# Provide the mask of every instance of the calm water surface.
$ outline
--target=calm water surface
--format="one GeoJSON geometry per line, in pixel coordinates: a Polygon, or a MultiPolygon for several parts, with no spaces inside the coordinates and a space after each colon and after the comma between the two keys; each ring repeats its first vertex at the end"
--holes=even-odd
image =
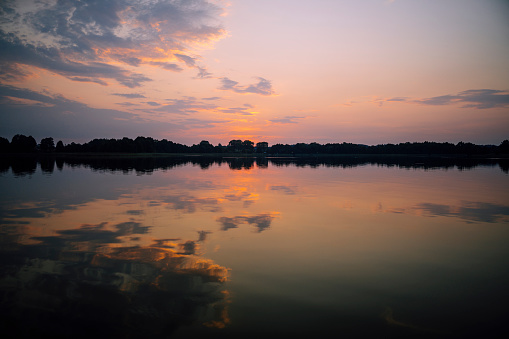
{"type": "Polygon", "coordinates": [[[20,337],[37,337],[45,334],[55,337],[108,337],[112,338],[209,336],[228,337],[275,334],[284,337],[333,333],[340,337],[436,338],[434,337],[506,337],[509,295],[509,178],[507,167],[496,165],[467,166],[395,166],[377,163],[332,164],[279,159],[265,160],[182,161],[166,165],[154,164],[154,159],[131,166],[117,160],[113,165],[44,161],[2,167],[0,174],[0,293],[2,330],[20,337]]]}

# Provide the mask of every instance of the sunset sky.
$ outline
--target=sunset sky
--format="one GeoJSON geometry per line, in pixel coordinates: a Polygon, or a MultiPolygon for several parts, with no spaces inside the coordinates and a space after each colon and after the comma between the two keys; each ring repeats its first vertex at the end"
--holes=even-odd
{"type": "Polygon", "coordinates": [[[206,139],[216,145],[234,139],[283,143],[310,142],[346,142],[372,144],[424,141],[472,142],[479,144],[498,144],[509,136],[509,0],[196,0],[3,0],[0,5],[0,136],[10,139],[16,134],[32,135],[37,141],[50,136],[65,143],[90,141],[94,138],[115,138],[145,136],[192,145],[206,139]]]}

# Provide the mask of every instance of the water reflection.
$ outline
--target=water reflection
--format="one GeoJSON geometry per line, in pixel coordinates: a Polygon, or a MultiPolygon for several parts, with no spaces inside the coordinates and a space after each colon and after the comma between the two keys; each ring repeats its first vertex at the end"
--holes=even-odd
{"type": "Polygon", "coordinates": [[[137,235],[147,234],[151,228],[136,222],[127,221],[108,228],[108,223],[104,222],[94,225],[85,224],[77,228],[57,231],[55,235],[28,238],[16,229],[2,227],[0,237],[0,289],[2,296],[0,307],[4,333],[12,333],[19,337],[41,337],[45,335],[53,337],[99,337],[128,338],[166,337],[183,325],[200,324],[204,326],[223,327],[229,322],[227,309],[228,293],[222,286],[229,276],[228,269],[198,255],[200,244],[204,242],[207,232],[198,232],[198,240],[159,239],[147,246],[124,246],[125,239],[136,239],[137,235]]]}
{"type": "Polygon", "coordinates": [[[192,196],[186,195],[180,196],[166,196],[161,199],[159,203],[155,202],[152,202],[152,206],[162,203],[172,206],[173,209],[183,211],[187,213],[193,213],[197,211],[197,207],[206,208],[212,212],[217,212],[220,210],[218,205],[220,201],[216,198],[200,198],[192,196]]]}
{"type": "Polygon", "coordinates": [[[403,161],[359,159],[241,158],[158,158],[70,159],[56,157],[53,165],[26,159],[27,171],[8,165],[0,177],[0,313],[6,326],[25,336],[55,335],[68,338],[76,328],[85,336],[134,337],[164,336],[191,337],[195,334],[243,337],[249,334],[311,335],[336,333],[349,337],[460,337],[475,332],[480,338],[487,327],[502,332],[506,312],[509,256],[509,199],[506,174],[499,170],[500,162],[473,162],[469,168],[462,160],[428,165],[408,159],[403,161]]]}
{"type": "Polygon", "coordinates": [[[493,223],[498,222],[509,222],[509,205],[505,205],[481,202],[462,201],[460,206],[455,206],[431,203],[421,203],[414,207],[416,211],[421,212],[426,215],[435,216],[442,216],[460,218],[468,221],[493,223]]]}
{"type": "Polygon", "coordinates": [[[504,173],[509,173],[509,159],[497,158],[478,158],[399,156],[328,156],[306,157],[260,157],[256,158],[244,157],[220,157],[176,156],[99,156],[85,155],[79,156],[50,155],[46,156],[23,156],[13,157],[3,156],[0,160],[0,173],[6,172],[11,168],[13,173],[20,176],[34,174],[38,164],[44,173],[52,173],[56,166],[60,171],[64,166],[75,167],[85,167],[93,170],[128,173],[134,171],[139,174],[149,174],[156,170],[166,170],[190,164],[205,170],[214,165],[226,165],[232,170],[249,170],[255,167],[265,169],[270,164],[274,166],[323,167],[335,167],[350,168],[358,166],[373,165],[392,167],[420,169],[454,169],[467,170],[482,166],[499,166],[504,173]]]}
{"type": "Polygon", "coordinates": [[[293,186],[277,185],[272,185],[274,186],[270,186],[270,190],[279,191],[283,192],[284,194],[291,195],[295,195],[297,186],[293,186]]]}
{"type": "Polygon", "coordinates": [[[269,228],[270,228],[272,221],[278,213],[271,213],[269,214],[263,214],[252,216],[247,216],[225,217],[220,217],[216,220],[222,225],[221,230],[225,231],[229,229],[238,228],[239,224],[244,224],[244,223],[255,226],[257,230],[257,232],[261,232],[269,228]]]}

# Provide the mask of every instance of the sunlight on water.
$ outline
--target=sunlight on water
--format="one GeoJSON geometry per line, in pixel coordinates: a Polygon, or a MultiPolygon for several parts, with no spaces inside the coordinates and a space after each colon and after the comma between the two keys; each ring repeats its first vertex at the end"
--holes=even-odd
{"type": "Polygon", "coordinates": [[[509,282],[509,199],[507,166],[405,165],[370,162],[351,163],[274,159],[233,159],[160,162],[155,158],[136,163],[123,162],[63,161],[47,164],[28,161],[28,165],[4,166],[1,176],[0,220],[2,316],[9,329],[25,335],[92,335],[122,337],[211,335],[226,336],[249,334],[339,333],[347,337],[378,335],[389,337],[450,337],[504,330],[505,308],[509,299],[506,287],[509,282]]]}

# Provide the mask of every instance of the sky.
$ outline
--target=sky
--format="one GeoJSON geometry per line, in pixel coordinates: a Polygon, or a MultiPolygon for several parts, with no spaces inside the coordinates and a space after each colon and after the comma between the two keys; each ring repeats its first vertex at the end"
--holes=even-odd
{"type": "Polygon", "coordinates": [[[499,144],[509,136],[509,1],[505,0],[124,0],[2,0],[0,4],[0,136],[10,139],[16,134],[32,135],[36,140],[47,137],[65,142],[87,142],[95,138],[150,137],[191,145],[206,140],[215,145],[235,139],[293,144],[299,142],[347,142],[373,145],[388,143],[433,141],[457,143],[461,141],[479,144],[499,144]]]}

